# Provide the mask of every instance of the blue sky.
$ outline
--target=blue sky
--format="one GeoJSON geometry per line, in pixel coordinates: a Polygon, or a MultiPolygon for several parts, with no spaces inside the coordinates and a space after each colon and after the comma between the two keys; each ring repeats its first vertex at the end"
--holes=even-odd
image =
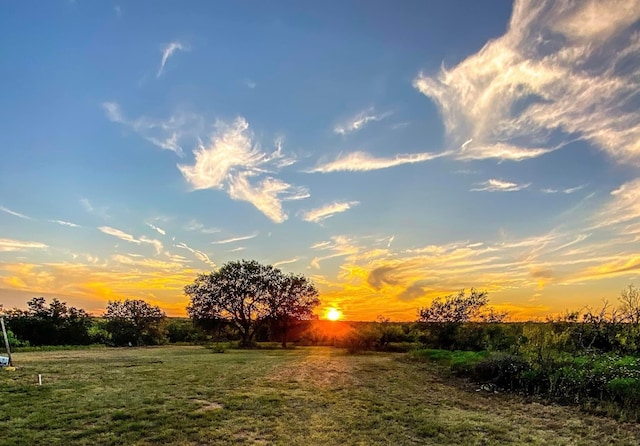
{"type": "Polygon", "coordinates": [[[531,2],[233,2],[78,2],[12,2],[1,6],[0,209],[0,300],[5,307],[22,306],[32,296],[56,297],[99,314],[109,300],[140,297],[159,305],[171,315],[185,314],[183,289],[197,274],[238,258],[255,259],[310,276],[321,290],[322,313],[334,305],[349,319],[373,319],[378,315],[408,321],[435,297],[473,286],[489,291],[492,302],[518,318],[533,318],[615,299],[623,287],[638,282],[640,267],[640,27],[639,1],[531,2]]]}

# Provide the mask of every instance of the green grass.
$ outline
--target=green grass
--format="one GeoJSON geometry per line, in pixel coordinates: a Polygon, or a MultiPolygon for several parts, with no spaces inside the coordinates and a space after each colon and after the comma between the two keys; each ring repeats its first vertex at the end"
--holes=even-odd
{"type": "Polygon", "coordinates": [[[63,444],[68,445],[172,444],[179,445],[258,444],[305,445],[446,444],[493,445],[516,444],[625,444],[634,445],[640,443],[640,426],[582,414],[573,408],[525,402],[517,398],[465,390],[441,377],[435,364],[405,360],[405,355],[382,353],[348,356],[338,349],[320,347],[247,351],[227,350],[223,355],[201,347],[174,347],[54,351],[16,353],[13,359],[19,369],[14,372],[0,371],[0,444],[15,445],[63,444]],[[36,385],[38,374],[42,374],[43,386],[36,385]]]}

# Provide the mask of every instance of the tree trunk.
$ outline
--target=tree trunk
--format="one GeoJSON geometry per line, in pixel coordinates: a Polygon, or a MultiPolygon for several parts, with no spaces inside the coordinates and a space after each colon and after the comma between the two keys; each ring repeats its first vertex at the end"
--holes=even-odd
{"type": "Polygon", "coordinates": [[[285,316],[283,320],[283,327],[282,344],[282,348],[287,348],[287,340],[289,324],[288,325],[288,320],[285,316]]]}

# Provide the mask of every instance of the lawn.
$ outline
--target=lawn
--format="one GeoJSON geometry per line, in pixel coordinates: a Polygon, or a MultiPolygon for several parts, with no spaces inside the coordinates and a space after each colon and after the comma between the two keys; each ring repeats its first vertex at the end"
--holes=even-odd
{"type": "Polygon", "coordinates": [[[247,351],[230,350],[222,354],[200,347],[159,347],[149,348],[100,349],[17,353],[13,356],[18,369],[14,372],[0,371],[0,444],[14,445],[60,444],[71,445],[172,444],[181,445],[233,444],[366,445],[454,444],[485,445],[525,444],[636,445],[640,443],[640,426],[583,414],[574,408],[526,402],[517,397],[475,391],[441,377],[435,364],[408,361],[403,354],[346,355],[342,350],[322,347],[247,351]],[[42,374],[42,386],[37,385],[38,374],[42,374]]]}

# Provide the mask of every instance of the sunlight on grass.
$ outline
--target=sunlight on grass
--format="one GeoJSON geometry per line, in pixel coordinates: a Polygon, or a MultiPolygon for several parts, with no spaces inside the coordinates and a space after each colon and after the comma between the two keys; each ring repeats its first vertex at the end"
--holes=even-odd
{"type": "Polygon", "coordinates": [[[347,355],[340,349],[318,347],[281,350],[229,351],[219,355],[201,347],[134,348],[15,353],[17,372],[0,372],[0,428],[3,433],[2,444],[14,445],[61,444],[164,444],[187,445],[216,444],[312,444],[335,445],[366,444],[488,444],[638,444],[640,427],[583,415],[571,408],[525,404],[511,398],[467,392],[452,384],[443,382],[432,364],[405,360],[405,355],[383,354],[347,355]],[[43,386],[36,385],[38,373],[42,375],[43,386]]]}

